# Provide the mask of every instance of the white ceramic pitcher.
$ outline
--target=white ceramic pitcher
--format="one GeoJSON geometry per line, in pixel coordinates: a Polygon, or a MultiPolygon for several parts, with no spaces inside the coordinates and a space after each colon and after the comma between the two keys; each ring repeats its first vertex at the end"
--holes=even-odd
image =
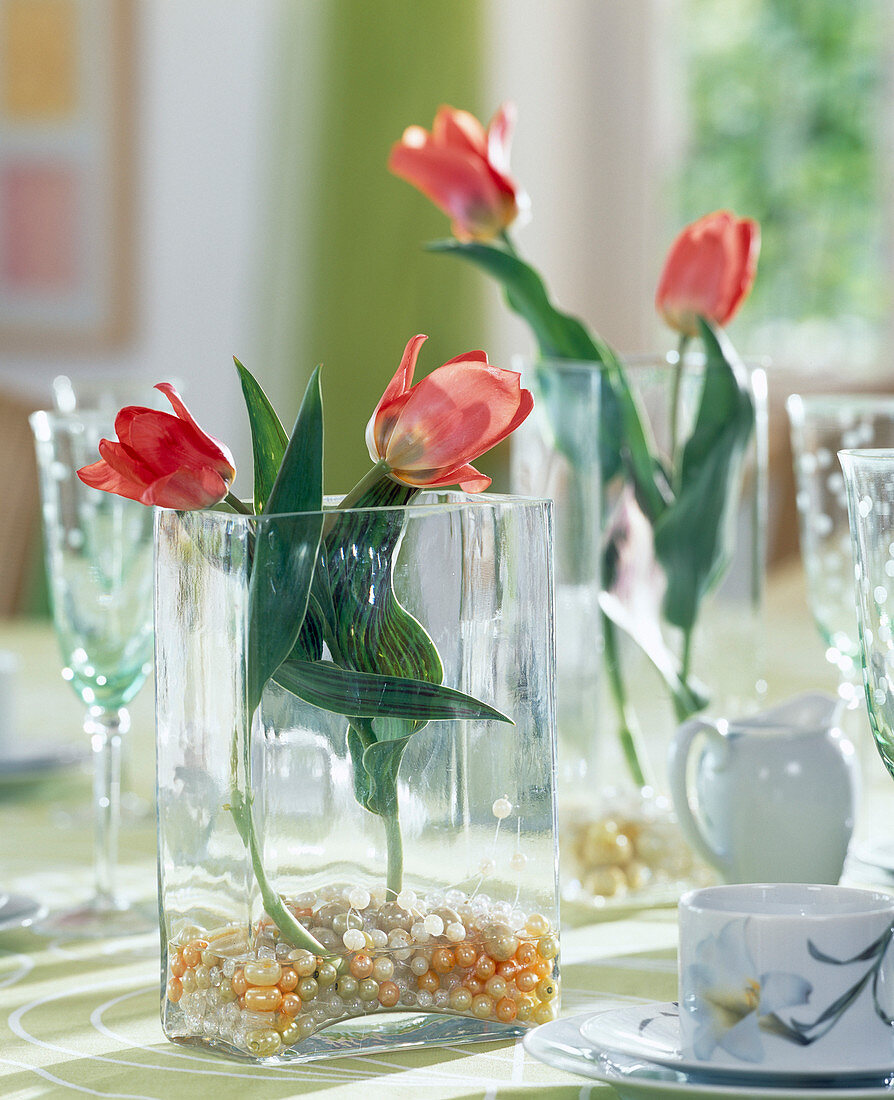
{"type": "Polygon", "coordinates": [[[857,762],[854,748],[835,724],[837,700],[821,693],[808,693],[746,719],[713,723],[695,718],[679,727],[670,750],[669,767],[671,790],[681,829],[693,848],[729,882],[838,883],[853,830],[858,786],[857,762]],[[691,769],[690,757],[695,744],[702,747],[691,769]]]}

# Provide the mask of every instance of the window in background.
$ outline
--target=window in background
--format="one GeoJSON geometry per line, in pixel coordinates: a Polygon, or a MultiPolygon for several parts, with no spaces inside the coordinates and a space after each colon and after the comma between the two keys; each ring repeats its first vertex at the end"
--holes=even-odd
{"type": "Polygon", "coordinates": [[[890,94],[892,7],[886,0],[809,0],[679,0],[678,7],[682,100],[680,158],[672,175],[670,208],[681,225],[710,210],[726,206],[762,225],[762,255],[753,295],[735,324],[736,344],[754,354],[768,353],[779,366],[839,369],[846,362],[849,375],[870,374],[882,361],[882,346],[889,334],[892,286],[890,94]]]}

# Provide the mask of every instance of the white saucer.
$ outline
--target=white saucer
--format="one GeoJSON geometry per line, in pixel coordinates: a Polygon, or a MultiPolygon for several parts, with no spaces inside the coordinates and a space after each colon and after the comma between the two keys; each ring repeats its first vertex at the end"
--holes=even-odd
{"type": "Polygon", "coordinates": [[[542,1025],[527,1033],[523,1040],[526,1050],[534,1057],[553,1067],[611,1085],[623,1100],[665,1100],[691,1098],[695,1100],[893,1100],[894,1083],[868,1085],[860,1083],[824,1087],[807,1084],[800,1088],[756,1083],[715,1083],[642,1059],[638,1059],[616,1052],[597,1050],[581,1033],[581,1027],[594,1016],[592,1012],[542,1025]]]}
{"type": "Polygon", "coordinates": [[[35,920],[40,918],[46,914],[46,907],[34,900],[24,896],[0,893],[0,932],[22,927],[27,927],[35,920]]]}
{"type": "Polygon", "coordinates": [[[597,1049],[623,1054],[636,1059],[643,1059],[697,1077],[732,1083],[808,1084],[847,1085],[855,1081],[878,1082],[894,1073],[891,1059],[856,1070],[850,1067],[816,1072],[809,1070],[775,1071],[762,1066],[745,1064],[733,1068],[683,1057],[678,1006],[674,1003],[653,1003],[644,1005],[632,1005],[592,1015],[581,1027],[581,1035],[597,1049]]]}

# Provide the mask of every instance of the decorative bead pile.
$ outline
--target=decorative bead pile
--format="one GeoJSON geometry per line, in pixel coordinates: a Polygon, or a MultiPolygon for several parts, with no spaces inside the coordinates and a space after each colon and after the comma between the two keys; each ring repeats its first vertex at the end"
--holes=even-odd
{"type": "Polygon", "coordinates": [[[624,805],[620,800],[597,819],[586,813],[573,814],[560,824],[560,849],[563,860],[562,874],[564,895],[572,899],[581,896],[600,900],[624,897],[652,887],[686,881],[711,881],[693,856],[665,799],[655,798],[653,803],[624,805]]]}
{"type": "Polygon", "coordinates": [[[244,926],[229,925],[205,932],[193,926],[180,930],[168,947],[166,1025],[170,1035],[219,1043],[254,1057],[274,1057],[333,1022],[382,1010],[434,1011],[531,1026],[555,1019],[558,1001],[557,965],[558,939],[547,918],[480,895],[470,897],[456,890],[419,899],[412,890],[405,890],[393,901],[386,900],[385,892],[354,887],[328,889],[287,901],[288,907],[330,955],[325,956],[288,944],[267,917],[250,934],[244,926]]]}

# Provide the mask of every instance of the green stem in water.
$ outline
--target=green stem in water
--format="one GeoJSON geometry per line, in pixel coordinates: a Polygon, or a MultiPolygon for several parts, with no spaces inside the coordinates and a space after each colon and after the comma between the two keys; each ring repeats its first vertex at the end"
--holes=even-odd
{"type": "Polygon", "coordinates": [[[271,884],[264,868],[251,806],[250,781],[250,733],[243,738],[243,758],[245,770],[246,794],[240,790],[237,777],[238,733],[234,732],[231,756],[231,800],[228,806],[239,834],[249,853],[255,878],[258,885],[265,911],[274,922],[285,939],[297,947],[304,948],[332,963],[340,972],[344,966],[344,959],[328,950],[293,916],[271,884]]]}
{"type": "MultiPolygon", "coordinates": [[[[670,435],[669,454],[672,471],[676,471],[677,465],[677,457],[681,392],[684,369],[684,361],[686,349],[690,339],[689,335],[681,332],[678,347],[678,358],[674,373],[670,406],[670,435]]],[[[673,480],[675,484],[677,479],[674,475],[673,480]]]]}
{"type": "Polygon", "coordinates": [[[395,800],[395,809],[393,814],[383,816],[386,836],[387,854],[387,868],[386,887],[389,894],[395,897],[401,892],[403,875],[403,848],[398,813],[395,800]]]}
{"type": "Polygon", "coordinates": [[[613,622],[606,615],[602,615],[605,652],[605,665],[609,681],[609,685],[619,718],[619,737],[627,766],[634,783],[639,787],[646,786],[647,780],[641,762],[634,732],[635,724],[630,715],[621,670],[617,639],[613,622]]]}
{"type": "Polygon", "coordinates": [[[230,491],[224,499],[223,503],[227,504],[235,512],[246,515],[254,515],[252,508],[237,497],[230,491]]]}
{"type": "MultiPolygon", "coordinates": [[[[399,819],[396,784],[392,797],[393,813],[380,813],[385,828],[386,844],[386,887],[389,893],[395,896],[402,890],[403,870],[403,845],[399,819]]],[[[350,727],[357,733],[364,749],[377,742],[372,727],[371,721],[358,718],[350,720],[350,727]]]]}
{"type": "MultiPolygon", "coordinates": [[[[685,684],[688,680],[690,672],[692,652],[693,632],[692,627],[684,631],[682,652],[681,659],[681,679],[685,684]]],[[[690,716],[689,714],[684,714],[682,720],[684,720],[690,716]]]]}

